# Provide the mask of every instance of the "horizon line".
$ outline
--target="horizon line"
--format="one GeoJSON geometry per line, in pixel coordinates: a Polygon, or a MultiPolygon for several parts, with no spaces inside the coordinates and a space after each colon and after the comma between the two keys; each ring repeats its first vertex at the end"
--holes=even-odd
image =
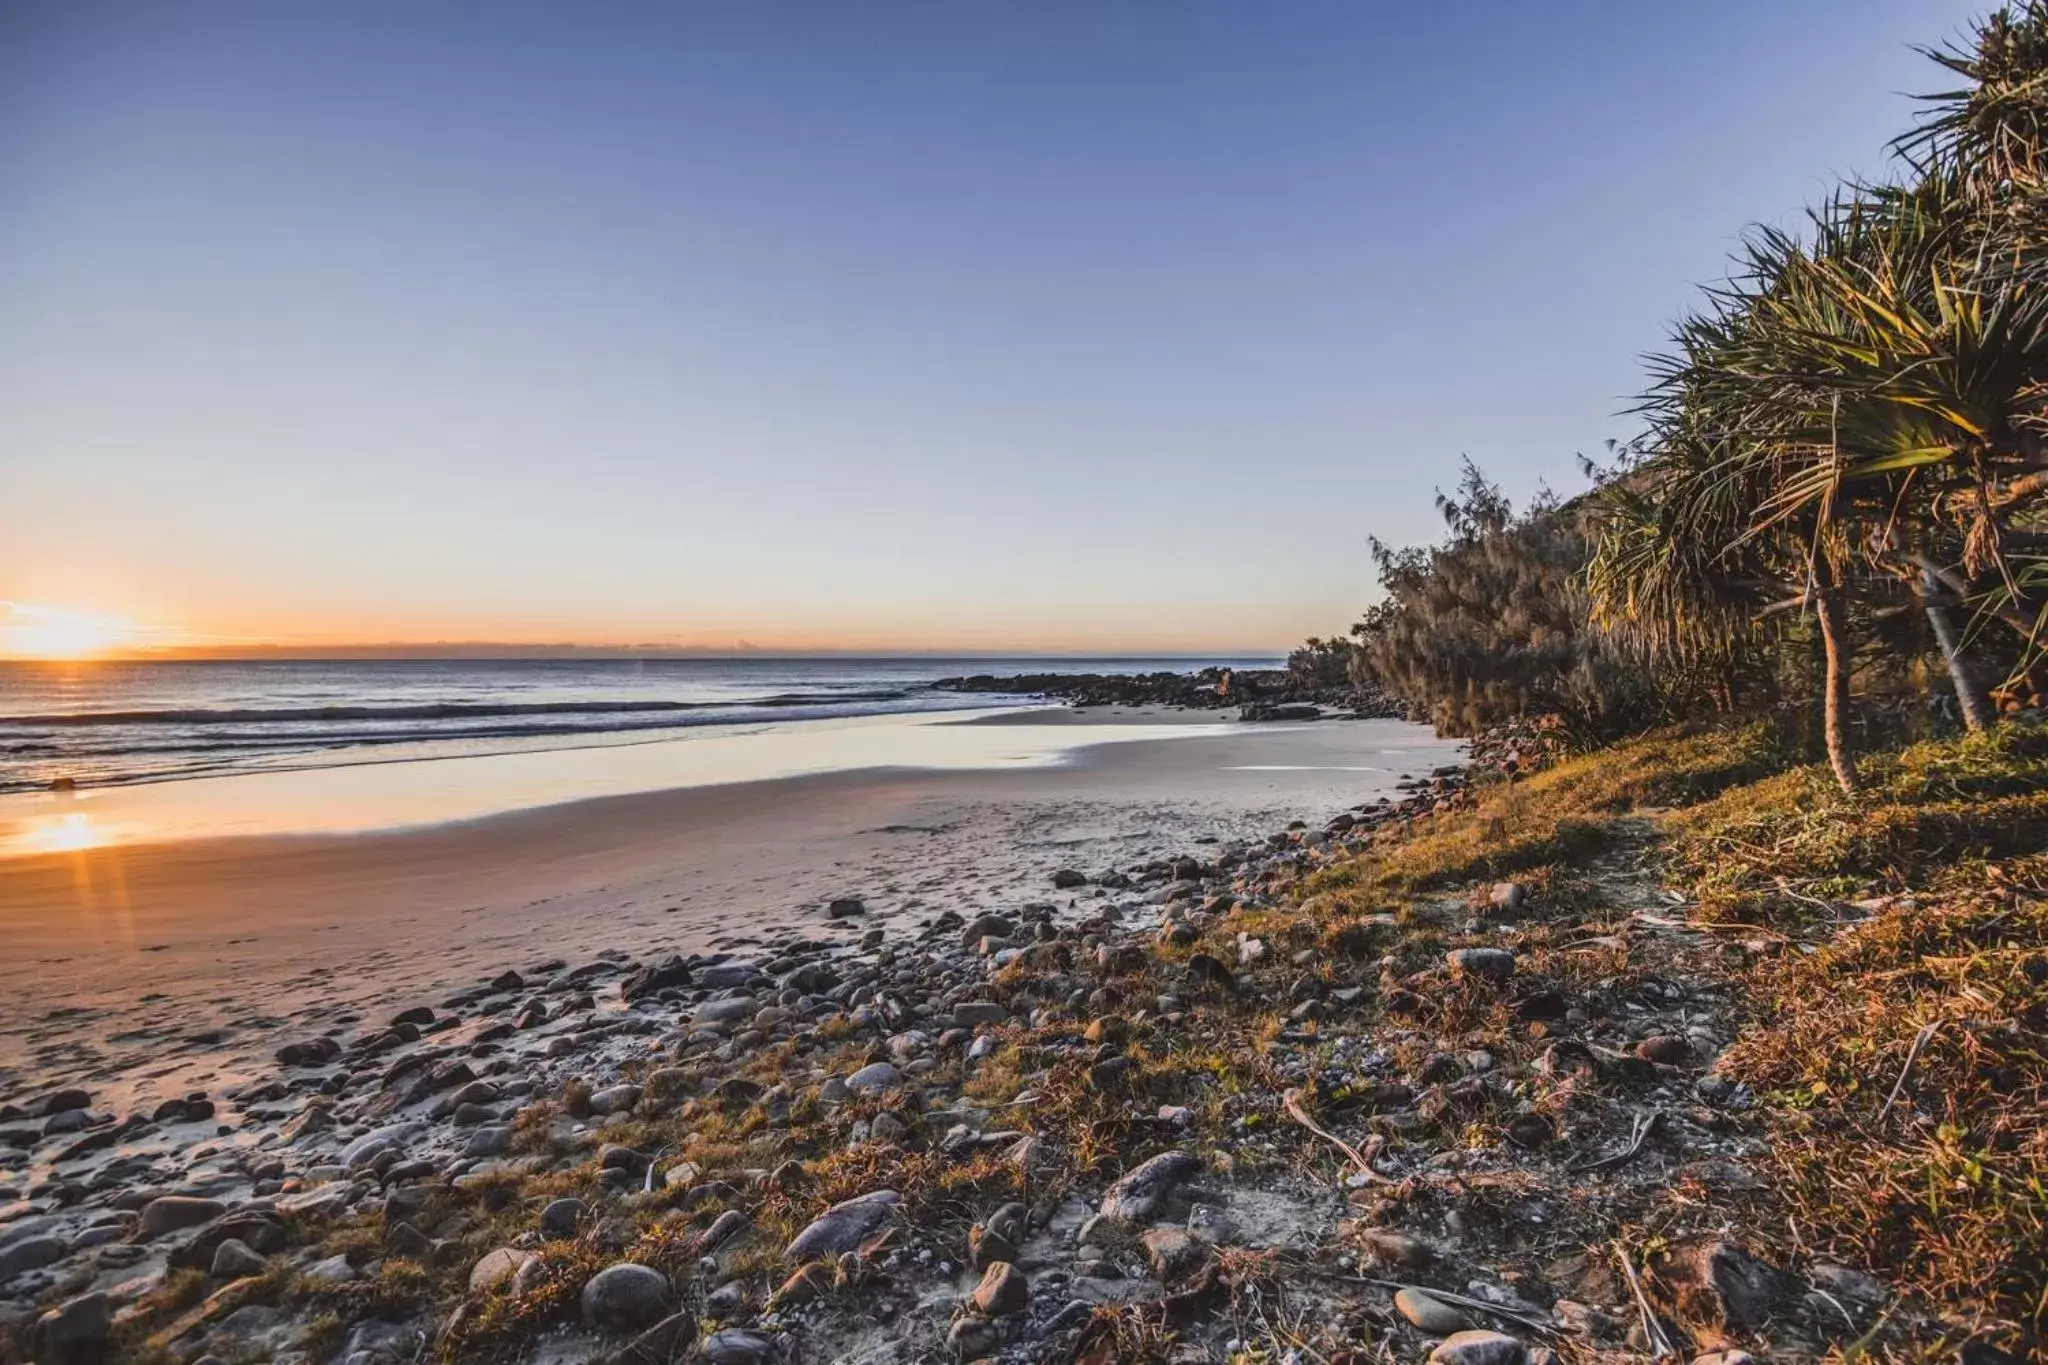
{"type": "Polygon", "coordinates": [[[357,644],[197,646],[114,649],[79,657],[0,654],[0,663],[38,664],[259,662],[270,660],[317,662],[493,661],[599,659],[801,660],[814,658],[959,660],[1036,659],[1079,661],[1168,660],[1172,661],[1285,659],[1285,648],[1246,648],[1127,650],[1018,648],[1014,649],[901,648],[631,645],[581,645],[563,642],[529,644],[493,641],[450,641],[419,644],[371,642],[357,644]]]}

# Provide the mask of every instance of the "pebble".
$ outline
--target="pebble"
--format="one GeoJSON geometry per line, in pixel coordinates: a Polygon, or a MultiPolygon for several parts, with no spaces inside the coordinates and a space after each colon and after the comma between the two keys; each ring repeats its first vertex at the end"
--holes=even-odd
{"type": "Polygon", "coordinates": [[[1124,1222],[1141,1222],[1149,1218],[1165,1198],[1186,1178],[1203,1168],[1201,1159],[1189,1153],[1175,1150],[1155,1156],[1127,1173],[1112,1185],[1101,1201],[1100,1212],[1103,1217],[1124,1222]]]}
{"type": "Polygon", "coordinates": [[[977,1310],[991,1317],[1005,1316],[1023,1311],[1030,1303],[1030,1290],[1027,1276],[1012,1263],[999,1261],[989,1265],[971,1297],[971,1302],[977,1310]]]}
{"type": "Polygon", "coordinates": [[[1515,958],[1512,952],[1497,948],[1465,948],[1453,950],[1447,954],[1447,961],[1457,976],[1503,983],[1515,973],[1515,958]]]}
{"type": "Polygon", "coordinates": [[[473,1294],[486,1293],[499,1286],[510,1282],[528,1262],[535,1259],[532,1253],[513,1247],[501,1247],[485,1254],[473,1267],[468,1282],[469,1291],[473,1294]]]}
{"type": "Polygon", "coordinates": [[[1403,1318],[1423,1332],[1437,1336],[1448,1336],[1472,1328],[1470,1320],[1463,1311],[1419,1290],[1404,1288],[1394,1293],[1394,1306],[1403,1318]]]}
{"type": "Polygon", "coordinates": [[[1525,1347],[1517,1339],[1497,1332],[1478,1330],[1462,1330],[1454,1333],[1435,1347],[1427,1358],[1432,1365],[1522,1365],[1526,1357],[1525,1347]]]}
{"type": "Polygon", "coordinates": [[[211,1263],[211,1274],[218,1279],[234,1279],[262,1273],[267,1265],[266,1259],[241,1240],[230,1238],[223,1241],[216,1247],[211,1263]]]}

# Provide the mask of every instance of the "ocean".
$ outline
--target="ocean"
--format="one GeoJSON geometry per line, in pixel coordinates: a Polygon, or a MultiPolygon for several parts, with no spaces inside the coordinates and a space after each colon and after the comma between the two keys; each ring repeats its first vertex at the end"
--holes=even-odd
{"type": "Polygon", "coordinates": [[[939,678],[978,673],[1186,671],[1214,664],[1239,668],[1275,667],[1276,658],[713,658],[57,663],[0,661],[0,792],[47,790],[66,779],[83,789],[257,771],[296,770],[415,758],[572,748],[663,739],[693,728],[1013,706],[1019,697],[935,691],[939,678]]]}

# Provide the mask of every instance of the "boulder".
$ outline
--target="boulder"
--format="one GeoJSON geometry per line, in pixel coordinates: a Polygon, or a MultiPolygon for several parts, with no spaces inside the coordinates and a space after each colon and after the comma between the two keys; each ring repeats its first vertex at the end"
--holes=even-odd
{"type": "Polygon", "coordinates": [[[621,1334],[643,1330],[668,1316],[673,1303],[673,1289],[667,1277],[651,1267],[629,1262],[611,1266],[591,1277],[582,1288],[579,1302],[584,1324],[606,1333],[621,1334]]]}
{"type": "Polygon", "coordinates": [[[160,1197],[150,1202],[143,1210],[136,1232],[136,1240],[147,1241],[171,1232],[209,1222],[226,1212],[226,1206],[220,1200],[174,1195],[160,1197]]]}
{"type": "Polygon", "coordinates": [[[897,1192],[885,1189],[868,1193],[832,1206],[801,1231],[785,1250],[785,1259],[798,1262],[836,1256],[853,1251],[889,1221],[901,1199],[897,1192]]]}

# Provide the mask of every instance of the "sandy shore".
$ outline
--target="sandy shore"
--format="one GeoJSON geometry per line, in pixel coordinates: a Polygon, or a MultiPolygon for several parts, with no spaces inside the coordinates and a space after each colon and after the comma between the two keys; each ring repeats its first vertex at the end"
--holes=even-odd
{"type": "Polygon", "coordinates": [[[336,836],[211,839],[0,860],[0,1103],[61,1082],[83,1085],[122,1109],[191,1090],[219,1090],[260,1063],[284,1040],[427,1000],[503,969],[621,949],[638,956],[745,944],[792,922],[835,932],[822,907],[832,896],[859,896],[883,922],[1056,899],[1047,877],[1057,867],[1125,867],[1202,841],[1254,837],[1296,818],[1318,820],[1392,792],[1398,778],[1456,760],[1458,748],[1398,722],[1336,722],[1302,726],[1219,726],[1211,715],[1096,708],[977,717],[968,726],[1189,725],[1188,737],[1083,746],[1060,766],[954,771],[875,769],[592,799],[421,829],[336,836]]]}

